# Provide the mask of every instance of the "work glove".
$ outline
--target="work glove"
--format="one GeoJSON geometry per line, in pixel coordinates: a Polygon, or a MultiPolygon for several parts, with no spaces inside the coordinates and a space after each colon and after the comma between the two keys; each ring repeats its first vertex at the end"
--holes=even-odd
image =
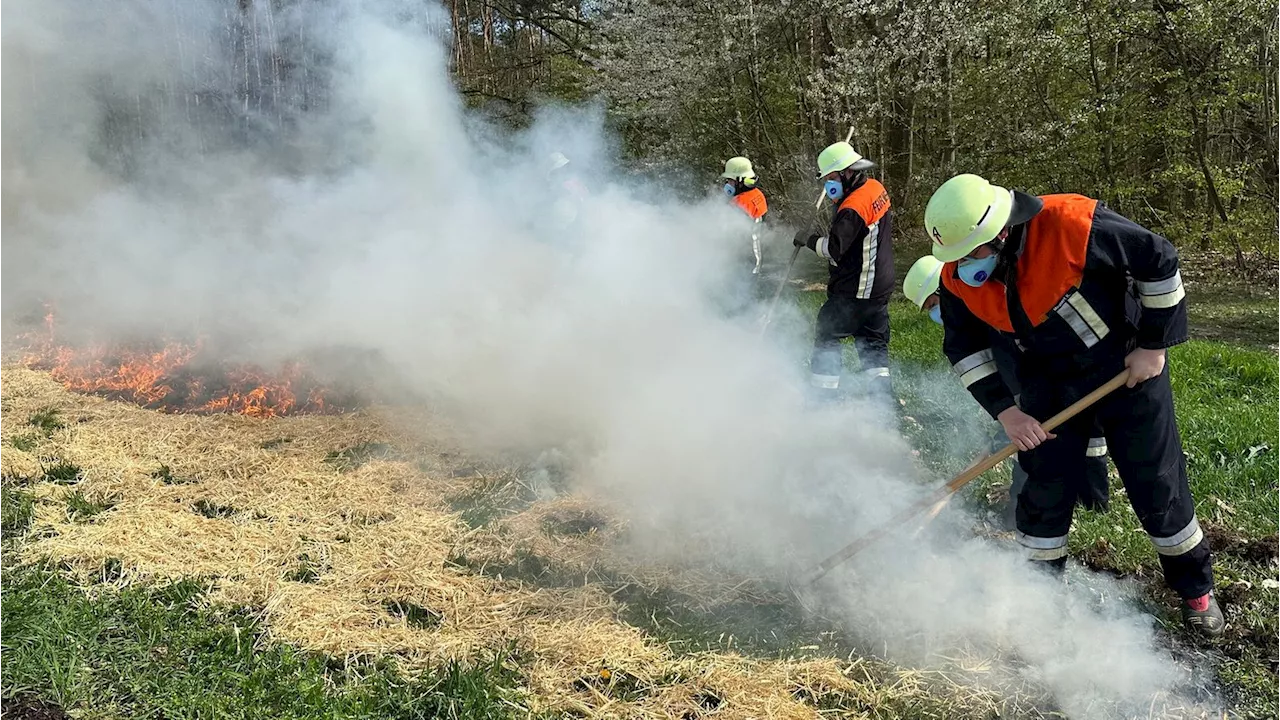
{"type": "Polygon", "coordinates": [[[793,245],[796,247],[806,247],[813,248],[818,237],[816,233],[802,229],[796,233],[793,239],[793,245]]]}

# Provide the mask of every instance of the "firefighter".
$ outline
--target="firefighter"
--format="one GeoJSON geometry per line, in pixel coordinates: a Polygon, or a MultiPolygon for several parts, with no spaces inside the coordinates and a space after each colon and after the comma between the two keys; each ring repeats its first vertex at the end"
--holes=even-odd
{"type": "Polygon", "coordinates": [[[1029,475],[1017,508],[1017,538],[1033,559],[1060,570],[1066,561],[1069,528],[1076,497],[1083,491],[1083,465],[1093,425],[1099,425],[1132,505],[1157,552],[1167,584],[1180,595],[1183,623],[1208,638],[1222,635],[1225,620],[1214,597],[1211,550],[1197,521],[1175,416],[1165,349],[1187,340],[1187,311],[1177,252],[1170,242],[1089,198],[1072,194],[1034,196],[993,185],[979,176],[966,174],[949,179],[933,194],[925,210],[925,227],[933,242],[933,255],[943,263],[939,301],[944,330],[944,351],[966,388],[1001,425],[1020,450],[1019,461],[1029,475]],[[1048,418],[1128,368],[1129,383],[1048,434],[1036,418],[1048,418]],[[1017,402],[995,365],[993,335],[1018,347],[1015,366],[1022,393],[1017,402]]]}
{"type": "MultiPolygon", "coordinates": [[[[1085,452],[1085,480],[1075,502],[1085,509],[1105,513],[1109,508],[1108,464],[1106,442],[1100,428],[1094,427],[1085,452]]],[[[907,298],[923,311],[937,324],[942,325],[940,302],[938,292],[943,263],[931,255],[926,255],[917,260],[909,270],[904,280],[903,291],[907,298]]],[[[1016,361],[1017,349],[1001,339],[997,333],[990,331],[992,338],[992,350],[998,372],[1016,401],[1021,393],[1016,374],[1016,361]]],[[[1018,497],[1025,485],[1027,475],[1015,456],[1013,463],[1012,478],[1009,492],[1010,500],[1004,519],[1005,529],[1015,529],[1018,497]]],[[[1002,430],[994,440],[993,453],[1011,442],[1002,430]]]]}
{"type": "Polygon", "coordinates": [[[760,227],[764,217],[768,210],[766,199],[762,191],[757,186],[757,178],[750,160],[744,157],[735,157],[726,161],[721,177],[725,194],[755,223],[751,237],[754,260],[753,276],[759,276],[762,265],[762,249],[760,237],[760,227]]]}
{"type": "Polygon", "coordinates": [[[853,337],[863,372],[870,381],[874,392],[890,396],[888,350],[890,336],[888,304],[894,284],[891,201],[885,187],[866,172],[876,165],[861,156],[846,142],[838,142],[824,149],[818,156],[818,179],[824,180],[824,194],[837,208],[826,236],[805,230],[798,231],[792,243],[798,247],[808,247],[829,262],[828,296],[817,317],[814,348],[810,364],[812,385],[829,398],[835,396],[839,388],[842,366],[840,339],[853,337]]]}
{"type": "Polygon", "coordinates": [[[562,153],[557,151],[552,153],[548,158],[546,176],[551,185],[553,200],[550,213],[552,228],[561,233],[567,232],[575,226],[582,205],[588,196],[586,188],[577,176],[568,158],[562,153]]]}

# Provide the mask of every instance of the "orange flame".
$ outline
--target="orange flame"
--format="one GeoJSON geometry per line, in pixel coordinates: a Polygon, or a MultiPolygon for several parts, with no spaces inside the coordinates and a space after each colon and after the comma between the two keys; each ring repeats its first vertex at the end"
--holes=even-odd
{"type": "Polygon", "coordinates": [[[157,350],[98,344],[75,347],[59,344],[54,333],[54,316],[52,311],[45,316],[45,335],[29,334],[22,362],[25,366],[48,371],[53,378],[71,390],[105,396],[168,412],[235,413],[259,417],[272,417],[289,414],[342,412],[343,408],[326,403],[327,390],[310,381],[300,363],[287,363],[278,375],[271,376],[250,365],[219,366],[219,371],[196,371],[191,361],[199,357],[203,343],[166,342],[157,350]]]}

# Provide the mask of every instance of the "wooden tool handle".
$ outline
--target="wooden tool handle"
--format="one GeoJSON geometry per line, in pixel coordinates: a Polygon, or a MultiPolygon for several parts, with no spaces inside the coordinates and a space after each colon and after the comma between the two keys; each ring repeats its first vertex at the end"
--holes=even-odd
{"type": "MultiPolygon", "coordinates": [[[[923,510],[930,508],[1017,452],[1017,446],[1011,443],[965,470],[925,499],[907,507],[882,524],[849,544],[818,565],[808,583],[816,582],[830,571],[923,510]]],[[[1105,396],[1128,382],[1130,372],[1127,368],[1109,381],[1055,415],[1041,425],[1047,431],[1052,431],[1105,396]]]]}

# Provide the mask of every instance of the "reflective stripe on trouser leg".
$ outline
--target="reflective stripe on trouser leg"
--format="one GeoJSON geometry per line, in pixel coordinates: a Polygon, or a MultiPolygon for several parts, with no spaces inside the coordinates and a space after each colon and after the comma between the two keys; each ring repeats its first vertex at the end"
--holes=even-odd
{"type": "Polygon", "coordinates": [[[815,347],[811,359],[811,385],[817,388],[828,389],[838,389],[840,382],[842,366],[841,346],[837,343],[825,343],[815,347]]]}
{"type": "Polygon", "coordinates": [[[1208,544],[1196,520],[1194,502],[1187,480],[1186,465],[1174,413],[1173,395],[1169,382],[1169,368],[1167,364],[1161,375],[1131,388],[1122,387],[1103,401],[1098,416],[1108,440],[1109,457],[1116,466],[1134,510],[1156,549],[1168,585],[1183,598],[1200,597],[1213,589],[1212,560],[1208,544]]]}
{"type": "Polygon", "coordinates": [[[1049,561],[1065,557],[1068,553],[1068,535],[1052,537],[1040,537],[1030,536],[1020,531],[1016,533],[1017,542],[1027,549],[1029,558],[1033,560],[1049,561]]]}
{"type": "Polygon", "coordinates": [[[1165,537],[1150,535],[1151,541],[1159,555],[1174,556],[1182,555],[1190,551],[1203,540],[1204,536],[1196,518],[1193,516],[1189,524],[1173,535],[1165,537]]]}
{"type": "MultiPolygon", "coordinates": [[[[1084,476],[1085,452],[1089,437],[1069,422],[1056,430],[1057,438],[1018,455],[1018,460],[1027,477],[1017,499],[1016,516],[1017,541],[1027,550],[1031,559],[1061,564],[1068,555],[1067,538],[1081,480],[1084,476]]],[[[1062,408],[1054,406],[1054,400],[1035,393],[1024,392],[1020,399],[1023,410],[1034,417],[1049,417],[1062,408]]]]}
{"type": "Polygon", "coordinates": [[[1086,451],[1086,456],[1091,457],[1104,457],[1107,453],[1107,446],[1105,437],[1096,437],[1090,439],[1086,451]]]}

